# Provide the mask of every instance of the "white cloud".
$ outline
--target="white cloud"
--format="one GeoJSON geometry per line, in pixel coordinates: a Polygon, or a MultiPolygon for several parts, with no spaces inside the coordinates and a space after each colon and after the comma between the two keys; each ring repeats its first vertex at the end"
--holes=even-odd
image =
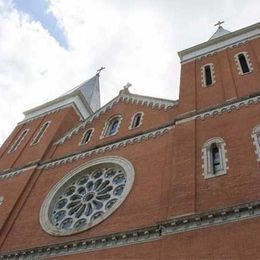
{"type": "Polygon", "coordinates": [[[103,104],[113,98],[127,81],[133,83],[131,91],[135,93],[173,99],[178,99],[179,78],[180,66],[177,51],[207,40],[217,30],[212,26],[218,19],[224,19],[226,29],[234,30],[258,22],[259,16],[260,4],[258,0],[245,1],[239,0],[220,0],[216,2],[201,0],[161,1],[149,0],[137,1],[101,0],[97,1],[83,0],[49,0],[49,12],[53,13],[66,36],[69,44],[69,50],[63,49],[41,24],[32,20],[29,16],[16,10],[11,0],[0,0],[0,91],[1,96],[0,109],[1,126],[0,131],[0,143],[7,137],[18,121],[22,119],[22,111],[29,109],[57,96],[92,76],[100,66],[107,66],[106,71],[101,74],[101,91],[103,104]]]}

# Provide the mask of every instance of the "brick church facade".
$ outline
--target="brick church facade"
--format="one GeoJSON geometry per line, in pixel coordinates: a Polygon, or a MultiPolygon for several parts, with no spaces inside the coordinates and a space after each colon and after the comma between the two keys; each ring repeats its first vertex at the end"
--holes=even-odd
{"type": "Polygon", "coordinates": [[[25,118],[17,126],[2,146],[0,152],[0,259],[39,259],[43,258],[66,259],[256,259],[260,253],[260,84],[260,23],[232,32],[227,31],[220,25],[215,34],[206,42],[179,52],[181,64],[180,97],[177,101],[154,98],[130,93],[127,87],[108,103],[100,108],[99,73],[73,90],[51,101],[25,112],[25,118]]]}

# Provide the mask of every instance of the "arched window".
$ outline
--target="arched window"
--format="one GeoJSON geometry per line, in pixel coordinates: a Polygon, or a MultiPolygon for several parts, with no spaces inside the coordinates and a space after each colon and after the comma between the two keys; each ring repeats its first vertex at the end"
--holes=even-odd
{"type": "Polygon", "coordinates": [[[257,159],[257,161],[260,161],[260,125],[258,125],[253,129],[252,133],[251,138],[252,136],[254,147],[255,145],[255,152],[257,159]]]}
{"type": "Polygon", "coordinates": [[[208,63],[210,64],[205,64],[205,65],[201,67],[201,75],[202,85],[203,87],[207,87],[212,85],[216,82],[215,79],[215,71],[213,63],[208,63]]]}
{"type": "Polygon", "coordinates": [[[8,153],[14,152],[18,147],[27,134],[29,130],[30,129],[25,129],[18,137],[11,147],[8,153]]]}
{"type": "Polygon", "coordinates": [[[213,138],[209,140],[203,145],[202,152],[203,163],[202,165],[204,178],[209,178],[220,175],[226,174],[228,169],[227,164],[226,151],[225,147],[226,145],[223,139],[218,137],[217,138],[213,138]]]}
{"type": "Polygon", "coordinates": [[[205,72],[205,83],[207,86],[212,84],[212,80],[211,67],[209,66],[205,66],[204,70],[205,70],[204,74],[205,72]]]}
{"type": "Polygon", "coordinates": [[[213,174],[217,174],[217,172],[221,171],[221,166],[220,153],[219,148],[216,143],[213,143],[211,146],[212,165],[212,172],[213,174]]]}
{"type": "Polygon", "coordinates": [[[253,71],[253,69],[249,56],[247,52],[240,52],[242,53],[237,53],[234,57],[237,67],[238,71],[240,75],[246,74],[252,71],[253,71]]]}
{"type": "Polygon", "coordinates": [[[131,122],[129,128],[129,129],[133,129],[138,127],[142,124],[143,118],[143,114],[145,113],[141,112],[139,112],[135,113],[132,117],[131,122]]]}
{"type": "Polygon", "coordinates": [[[34,138],[31,144],[32,145],[34,145],[40,142],[40,141],[43,136],[43,135],[47,129],[50,124],[50,122],[45,122],[39,130],[35,137],[34,138]]]}
{"type": "Polygon", "coordinates": [[[247,61],[244,54],[239,54],[238,57],[243,74],[244,73],[248,73],[250,71],[249,68],[247,61]]]}
{"type": "Polygon", "coordinates": [[[80,145],[88,143],[90,140],[94,130],[93,128],[89,129],[83,134],[80,144],[80,145]]]}
{"type": "Polygon", "coordinates": [[[109,121],[107,121],[103,130],[103,132],[101,136],[101,138],[114,135],[118,132],[122,118],[119,114],[118,116],[116,116],[112,117],[109,121]]]}

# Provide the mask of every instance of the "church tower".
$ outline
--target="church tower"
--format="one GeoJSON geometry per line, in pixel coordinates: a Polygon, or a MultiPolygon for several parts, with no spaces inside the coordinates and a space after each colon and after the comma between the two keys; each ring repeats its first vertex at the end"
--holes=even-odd
{"type": "Polygon", "coordinates": [[[99,73],[88,81],[52,101],[25,112],[25,119],[19,123],[2,147],[0,155],[0,259],[41,259],[45,258],[64,259],[243,259],[255,259],[259,256],[260,206],[260,23],[232,32],[223,28],[222,22],[218,22],[216,31],[208,41],[179,52],[181,67],[181,75],[179,100],[170,100],[138,95],[130,92],[128,83],[110,102],[100,107],[99,73]]]}

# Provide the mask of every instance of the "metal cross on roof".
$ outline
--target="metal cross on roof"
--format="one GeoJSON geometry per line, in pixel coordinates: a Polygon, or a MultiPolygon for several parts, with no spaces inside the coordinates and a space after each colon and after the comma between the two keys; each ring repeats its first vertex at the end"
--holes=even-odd
{"type": "Polygon", "coordinates": [[[219,21],[213,26],[218,26],[219,29],[221,26],[222,23],[223,25],[224,21],[219,21]]]}
{"type": "Polygon", "coordinates": [[[105,69],[105,67],[101,67],[101,68],[97,70],[97,74],[99,75],[101,71],[105,69]]]}
{"type": "Polygon", "coordinates": [[[132,84],[128,82],[127,83],[125,86],[122,87],[125,89],[127,89],[132,86],[132,84]]]}

